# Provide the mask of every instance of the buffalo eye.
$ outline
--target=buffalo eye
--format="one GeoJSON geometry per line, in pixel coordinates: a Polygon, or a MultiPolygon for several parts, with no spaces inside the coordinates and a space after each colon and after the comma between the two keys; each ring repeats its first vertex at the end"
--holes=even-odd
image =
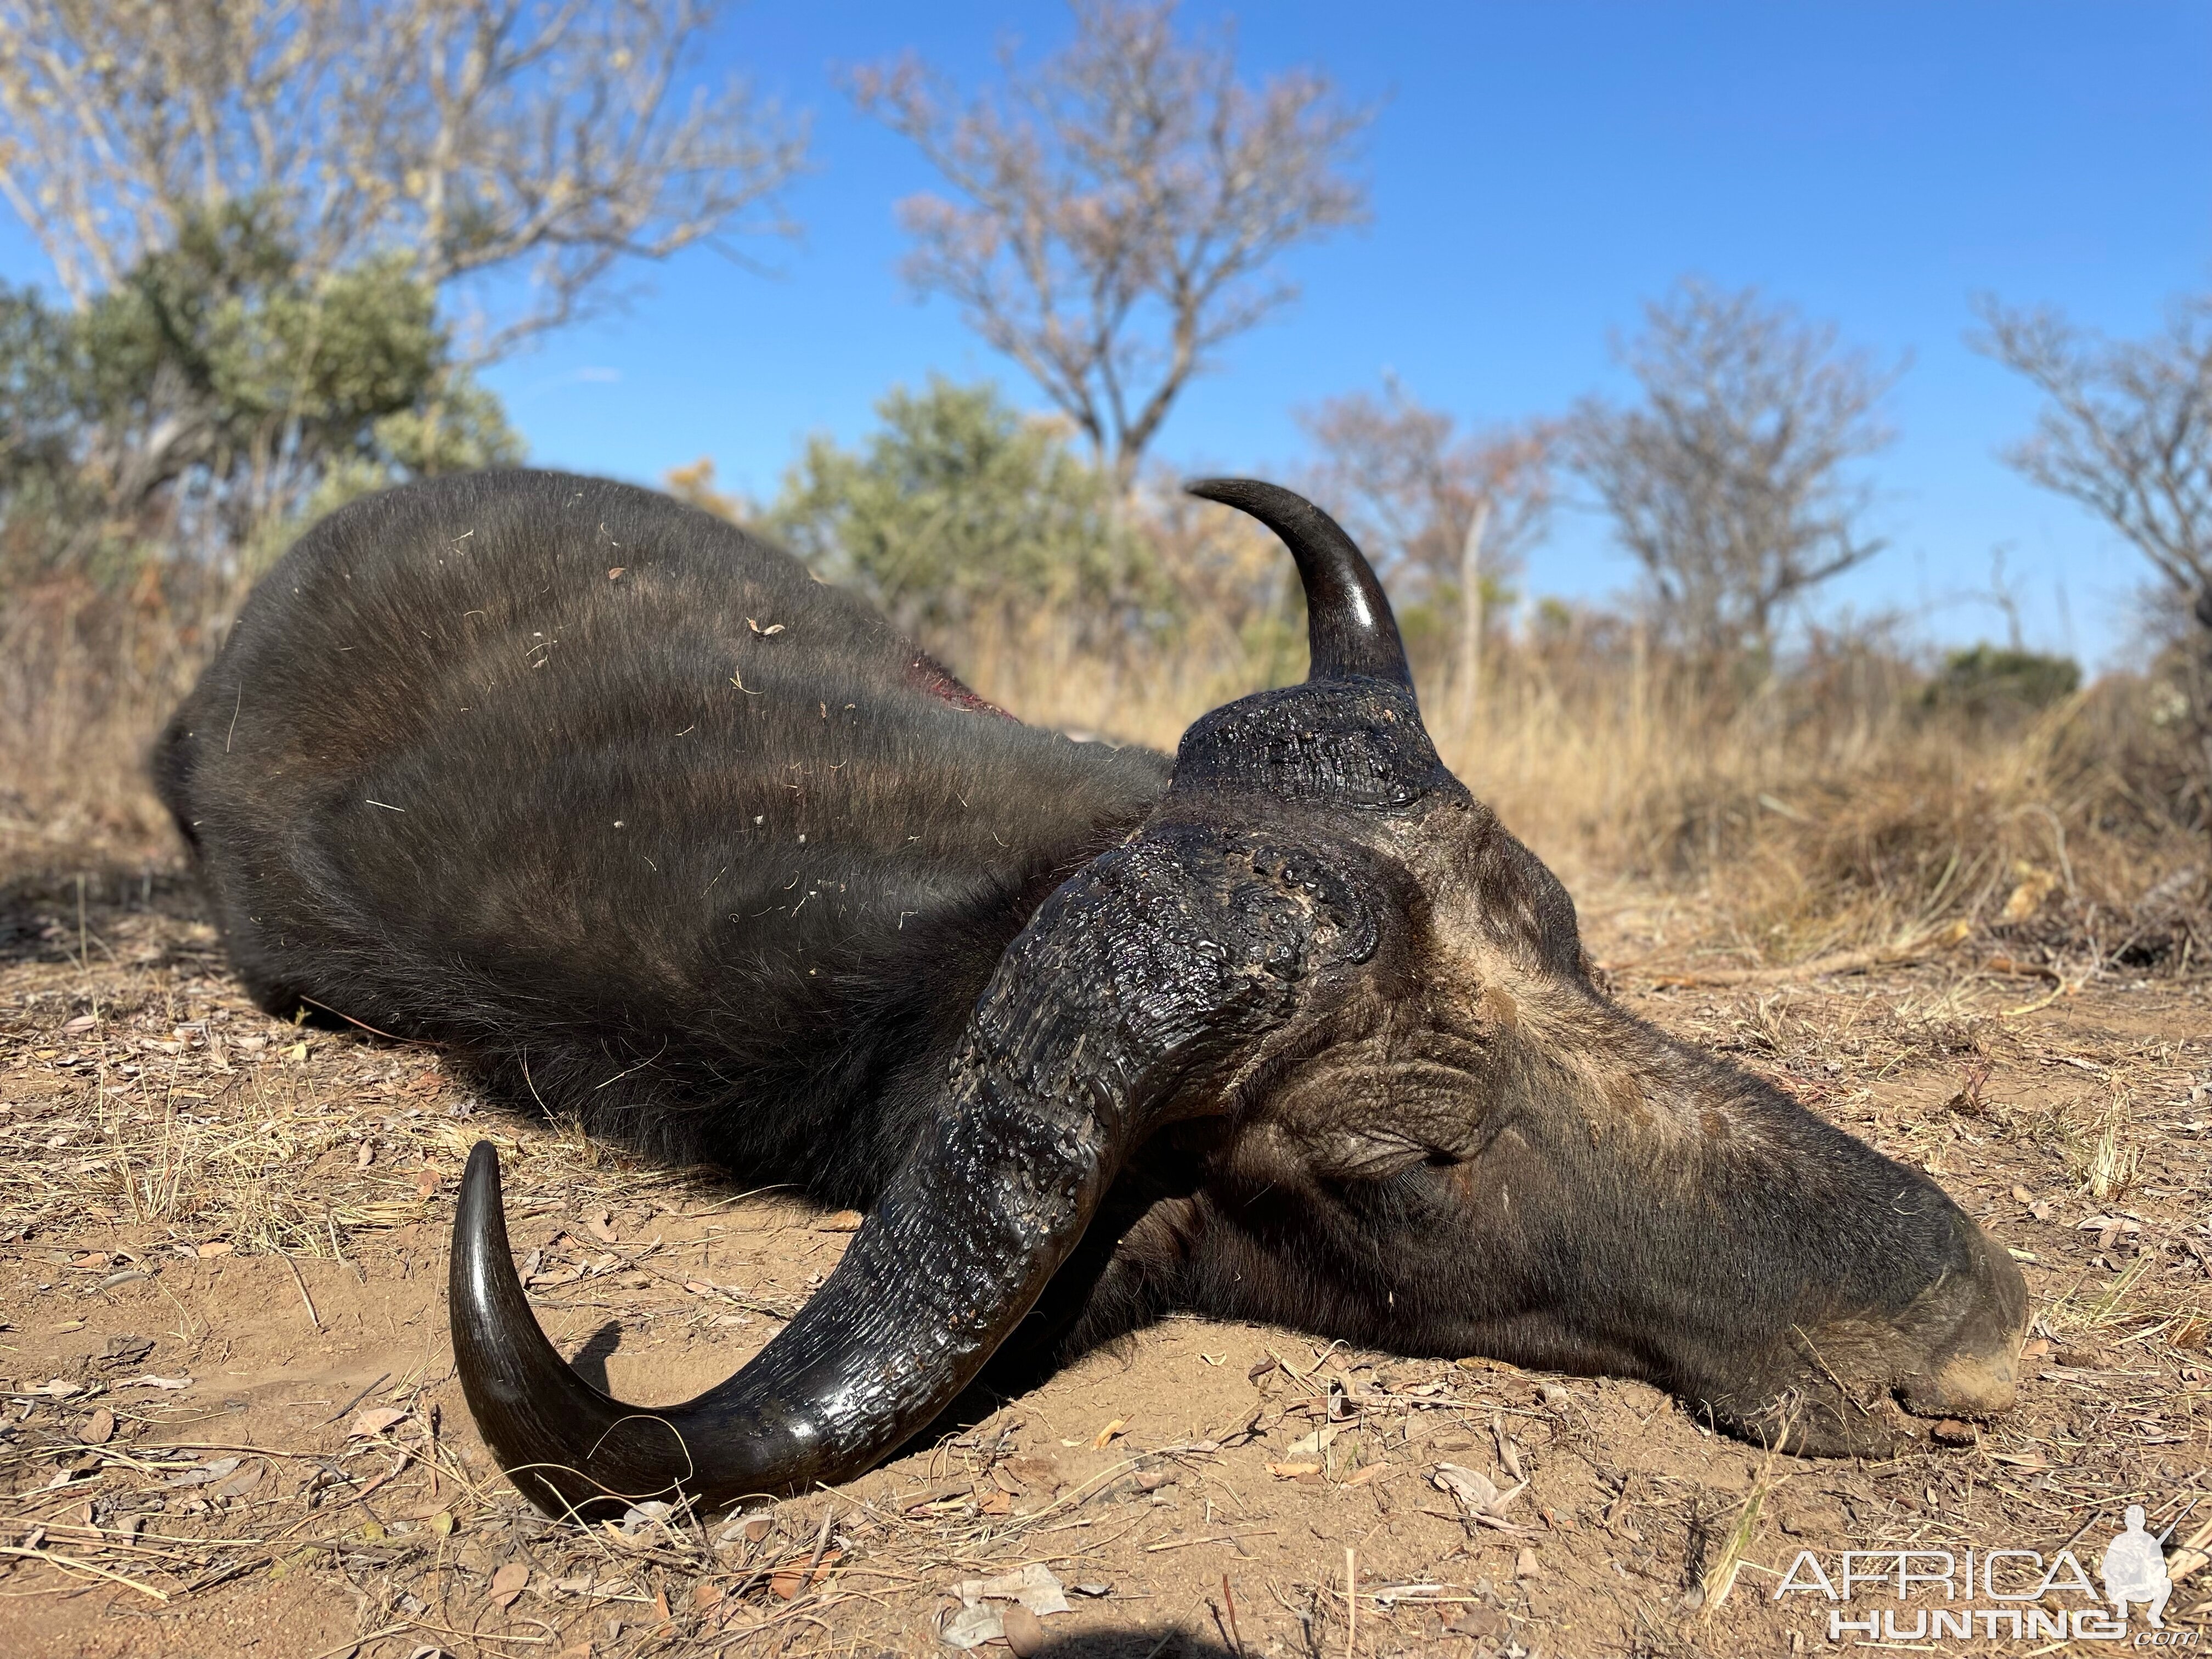
{"type": "Polygon", "coordinates": [[[1351,1132],[1331,1137],[1325,1147],[1317,1148],[1312,1168],[1322,1188],[1340,1205],[1362,1218],[1387,1224],[1415,1221],[1450,1206],[1454,1194],[1449,1175],[1463,1160],[1455,1152],[1410,1135],[1395,1133],[1351,1132]]]}
{"type": "Polygon", "coordinates": [[[1316,1173],[1326,1181],[1346,1182],[1388,1178],[1409,1166],[1425,1161],[1433,1151],[1416,1137],[1392,1131],[1359,1131],[1334,1133],[1312,1149],[1311,1162],[1316,1173]]]}

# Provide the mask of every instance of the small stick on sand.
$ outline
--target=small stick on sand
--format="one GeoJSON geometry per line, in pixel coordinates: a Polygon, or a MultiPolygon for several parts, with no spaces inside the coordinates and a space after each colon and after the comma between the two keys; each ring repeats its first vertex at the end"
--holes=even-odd
{"type": "Polygon", "coordinates": [[[279,1256],[292,1276],[303,1302],[313,1328],[319,1334],[322,1329],[319,1316],[303,1278],[299,1270],[288,1254],[279,1252],[279,1256]]]}

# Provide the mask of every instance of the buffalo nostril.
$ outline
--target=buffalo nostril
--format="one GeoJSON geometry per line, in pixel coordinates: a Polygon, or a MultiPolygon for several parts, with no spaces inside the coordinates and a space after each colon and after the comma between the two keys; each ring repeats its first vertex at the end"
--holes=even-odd
{"type": "Polygon", "coordinates": [[[1988,1416],[2008,1410],[2016,1402],[2018,1373],[2011,1354],[2002,1352],[1991,1358],[1956,1358],[1938,1371],[1938,1385],[1947,1397],[1955,1402],[1954,1408],[1968,1415],[1988,1416]]]}
{"type": "Polygon", "coordinates": [[[1931,1379],[1917,1379],[1902,1391],[1906,1409],[1923,1416],[1947,1415],[1984,1419],[2007,1411],[2016,1402],[2018,1374],[2012,1352],[2001,1349],[1993,1354],[1955,1355],[1940,1364],[1931,1379]]]}
{"type": "Polygon", "coordinates": [[[2026,1334],[2027,1295],[2025,1280],[2007,1252],[1978,1228],[1960,1218],[1977,1270],[1965,1283],[1972,1288],[1967,1305],[1944,1340],[1928,1354],[1923,1369],[1906,1381],[1898,1392],[1906,1408],[1918,1415],[1986,1418],[2012,1408],[2017,1398],[2018,1358],[2026,1334]]]}

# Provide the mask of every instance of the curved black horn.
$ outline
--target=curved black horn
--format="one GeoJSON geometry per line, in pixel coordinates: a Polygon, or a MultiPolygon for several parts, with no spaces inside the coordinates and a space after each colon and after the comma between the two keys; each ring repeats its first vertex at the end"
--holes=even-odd
{"type": "Polygon", "coordinates": [[[610,1399],[579,1379],[541,1332],[515,1276],[501,1212],[496,1155],[487,1142],[471,1152],[455,1222],[450,1311],[457,1365],[471,1413],[498,1461],[531,1498],[552,1513],[594,1515],[646,1498],[687,1496],[708,1509],[847,1478],[890,1454],[949,1404],[1025,1315],[1080,1237],[1124,1158],[1176,1112],[1214,1109],[1212,1096],[1192,1086],[1246,1036],[1283,1017],[1316,928],[1312,907],[1269,878],[1210,828],[1166,825],[1106,854],[1059,888],[1003,957],[945,1079],[934,1127],[893,1182],[826,1284],[751,1363],[723,1383],[680,1407],[639,1409],[610,1399]]]}
{"type": "Polygon", "coordinates": [[[1412,675],[1393,611],[1373,569],[1352,539],[1326,512],[1291,490],[1263,482],[1237,478],[1206,478],[1185,483],[1187,494],[1236,507],[1264,523],[1285,543],[1297,567],[1308,607],[1310,665],[1309,680],[1320,681],[1366,676],[1389,680],[1412,689],[1412,675]]]}

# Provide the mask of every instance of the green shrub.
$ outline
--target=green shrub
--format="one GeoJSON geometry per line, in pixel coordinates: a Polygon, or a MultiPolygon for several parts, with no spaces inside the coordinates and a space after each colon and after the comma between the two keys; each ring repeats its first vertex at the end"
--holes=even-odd
{"type": "Polygon", "coordinates": [[[1981,644],[1947,653],[1943,666],[1926,688],[1924,697],[1929,707],[1954,708],[1977,717],[2040,709],[2073,695],[2081,684],[2080,665],[2069,658],[1981,644]]]}

